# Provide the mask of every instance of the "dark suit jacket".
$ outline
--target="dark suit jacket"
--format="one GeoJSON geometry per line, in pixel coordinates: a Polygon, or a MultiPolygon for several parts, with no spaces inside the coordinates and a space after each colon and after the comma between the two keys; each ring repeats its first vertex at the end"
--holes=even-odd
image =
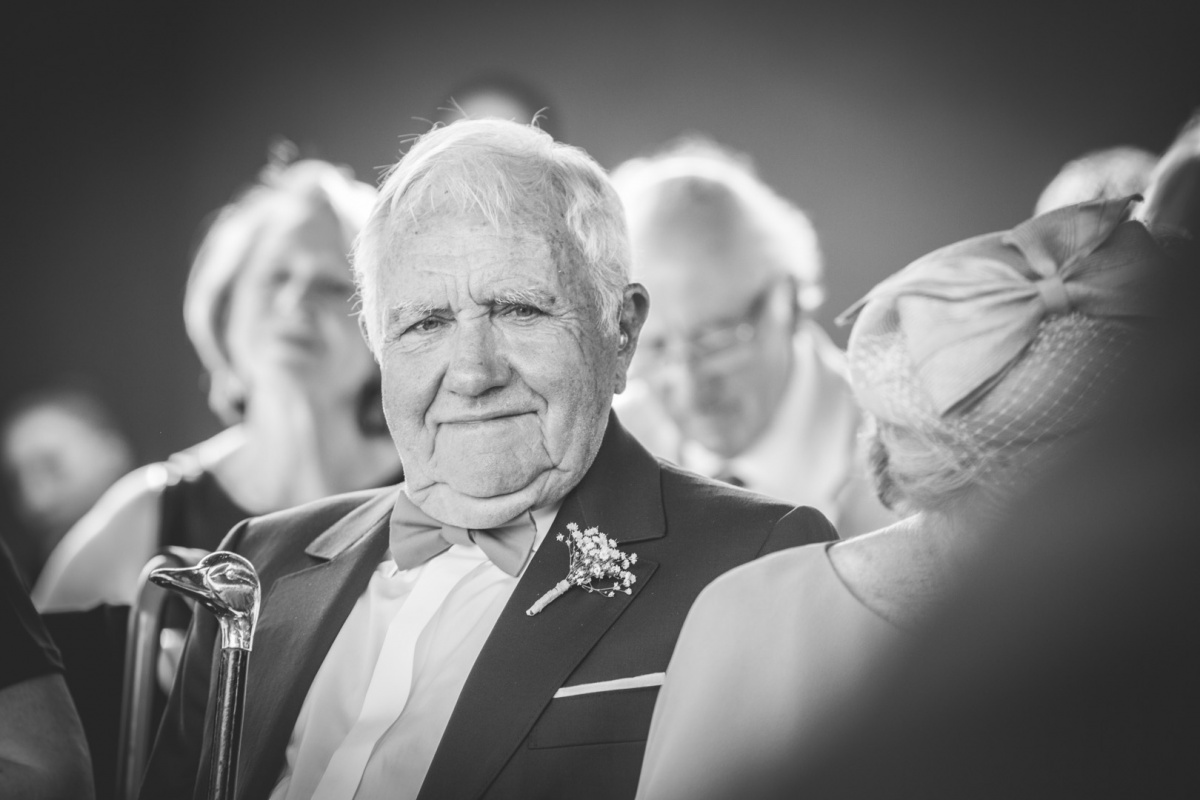
{"type": "MultiPolygon", "coordinates": [[[[516,587],[468,677],[422,787],[420,798],[617,798],[634,796],[657,688],[628,689],[552,699],[559,688],[665,671],[685,614],[699,591],[719,574],[768,552],[836,537],[823,515],[705,479],[655,459],[612,417],[594,465],[563,503],[552,532],[576,521],[583,528],[595,526],[638,556],[632,593],[611,598],[572,589],[533,618],[524,611],[567,573],[568,549],[551,538],[544,540],[516,587]]],[[[344,495],[239,524],[224,545],[248,557],[259,571],[265,596],[250,661],[237,798],[267,798],[284,767],[286,746],[307,691],[332,642],[386,551],[395,488],[344,495]]],[[[148,799],[207,796],[210,735],[207,709],[215,700],[214,676],[219,659],[216,624],[210,614],[197,614],[141,794],[148,799]]]]}

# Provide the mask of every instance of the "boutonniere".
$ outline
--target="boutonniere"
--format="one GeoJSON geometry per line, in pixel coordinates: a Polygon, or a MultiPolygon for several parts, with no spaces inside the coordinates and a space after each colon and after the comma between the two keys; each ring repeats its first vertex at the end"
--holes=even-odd
{"type": "Polygon", "coordinates": [[[625,554],[619,550],[617,542],[593,527],[581,532],[577,523],[569,523],[567,537],[561,533],[556,536],[557,541],[564,542],[568,547],[570,562],[568,575],[534,603],[526,612],[530,616],[538,613],[574,585],[589,592],[598,592],[607,597],[613,597],[617,592],[632,593],[631,586],[637,579],[628,569],[637,562],[637,554],[625,554]],[[601,581],[611,579],[611,584],[594,586],[593,581],[601,581]]]}

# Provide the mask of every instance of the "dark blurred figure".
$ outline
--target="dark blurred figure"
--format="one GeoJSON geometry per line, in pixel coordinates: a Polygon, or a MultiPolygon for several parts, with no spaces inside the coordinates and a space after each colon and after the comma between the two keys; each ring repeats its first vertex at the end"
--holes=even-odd
{"type": "MultiPolygon", "coordinates": [[[[1200,551],[1194,496],[1199,484],[1200,331],[1195,324],[1195,298],[1200,295],[1200,261],[1194,248],[1177,249],[1155,336],[1138,354],[1139,367],[1113,398],[1107,424],[1078,448],[1055,475],[1042,482],[992,531],[992,547],[950,607],[915,636],[912,648],[881,668],[878,680],[829,728],[822,748],[788,767],[788,781],[747,787],[746,797],[866,798],[1200,798],[1200,609],[1200,583],[1194,574],[1200,551]]],[[[1168,153],[1149,190],[1151,219],[1180,220],[1180,230],[1196,230],[1195,119],[1168,153]]]]}
{"type": "Polygon", "coordinates": [[[1168,249],[1177,251],[1182,258],[1197,258],[1197,241],[1200,237],[1200,110],[1196,110],[1155,168],[1153,182],[1137,215],[1168,249]]]}
{"type": "Polygon", "coordinates": [[[1152,173],[1158,160],[1156,155],[1141,148],[1130,146],[1118,146],[1090,152],[1065,164],[1043,190],[1036,203],[1035,216],[1055,209],[1096,199],[1115,199],[1142,193],[1150,183],[1152,173]]]}
{"type": "Polygon", "coordinates": [[[20,398],[8,412],[2,425],[4,471],[23,530],[4,533],[13,551],[25,557],[19,562],[26,580],[32,583],[59,540],[116,480],[135,466],[132,447],[104,402],[90,390],[73,387],[55,387],[37,391],[20,398]]]}
{"type": "Polygon", "coordinates": [[[524,123],[534,122],[557,141],[564,141],[561,110],[542,89],[526,79],[504,72],[484,72],[457,85],[442,99],[434,121],[444,124],[463,118],[498,118],[524,123]]]}
{"type": "Polygon", "coordinates": [[[89,755],[81,724],[62,677],[62,659],[29,600],[25,586],[14,567],[7,549],[0,542],[0,638],[5,652],[0,657],[0,798],[52,800],[88,800],[94,796],[89,755]]]}
{"type": "Polygon", "coordinates": [[[1195,415],[1200,403],[1200,336],[1191,319],[1200,284],[1194,273],[1178,277],[1174,289],[1180,301],[1157,347],[1146,349],[1144,369],[1104,435],[1079,451],[1062,472],[1016,506],[988,558],[948,613],[931,625],[852,711],[848,709],[819,752],[788,783],[762,792],[763,797],[850,798],[877,797],[923,798],[1200,798],[1200,637],[1200,586],[1194,571],[1200,560],[1200,539],[1193,495],[1200,482],[1200,442],[1195,415]]]}

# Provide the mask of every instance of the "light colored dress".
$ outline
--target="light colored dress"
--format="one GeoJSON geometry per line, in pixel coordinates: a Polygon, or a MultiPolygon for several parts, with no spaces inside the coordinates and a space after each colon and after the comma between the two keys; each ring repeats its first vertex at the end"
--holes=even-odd
{"type": "Polygon", "coordinates": [[[827,720],[836,720],[840,708],[902,633],[862,604],[843,584],[829,558],[829,544],[816,544],[786,550],[748,563],[721,576],[703,591],[688,614],[655,707],[637,795],[638,800],[689,800],[736,797],[740,787],[789,766],[829,735],[827,720]]]}

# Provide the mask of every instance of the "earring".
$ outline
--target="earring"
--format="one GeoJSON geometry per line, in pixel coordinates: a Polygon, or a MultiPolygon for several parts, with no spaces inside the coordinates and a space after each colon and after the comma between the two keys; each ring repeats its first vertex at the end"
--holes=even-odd
{"type": "Polygon", "coordinates": [[[619,349],[624,349],[629,343],[629,336],[626,332],[621,332],[619,338],[619,349]]]}

